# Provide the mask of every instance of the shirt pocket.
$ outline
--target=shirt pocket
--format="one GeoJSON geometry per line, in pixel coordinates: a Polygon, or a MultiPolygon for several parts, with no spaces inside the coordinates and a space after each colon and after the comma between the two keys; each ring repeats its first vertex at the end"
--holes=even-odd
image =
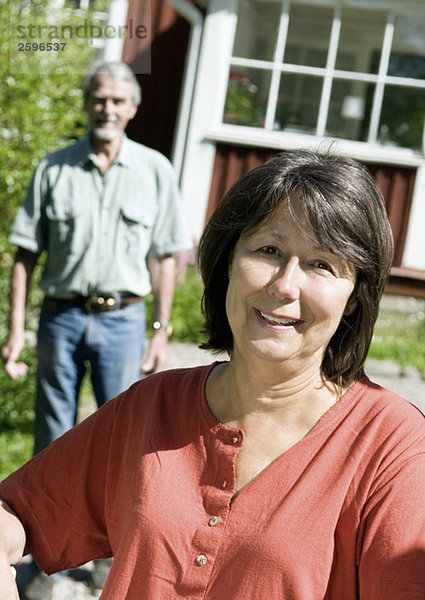
{"type": "Polygon", "coordinates": [[[50,252],[69,253],[83,253],[90,238],[90,214],[80,205],[75,205],[71,200],[47,205],[45,210],[48,226],[48,248],[50,252]]]}
{"type": "Polygon", "coordinates": [[[119,235],[121,247],[125,253],[130,255],[145,256],[150,247],[155,220],[155,214],[151,207],[147,207],[136,203],[130,203],[121,207],[120,226],[120,235],[119,235]]]}

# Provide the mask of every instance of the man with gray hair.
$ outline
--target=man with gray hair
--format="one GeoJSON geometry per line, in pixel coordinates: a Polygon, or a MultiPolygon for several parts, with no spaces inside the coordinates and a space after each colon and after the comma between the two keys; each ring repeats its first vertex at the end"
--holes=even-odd
{"type": "Polygon", "coordinates": [[[170,315],[174,290],[175,253],[190,246],[187,235],[175,174],[168,160],[159,153],[127,138],[124,132],[128,123],[135,115],[141,100],[141,89],[131,69],[123,63],[97,63],[83,82],[84,106],[90,130],[85,138],[44,158],[36,170],[25,200],[17,215],[9,240],[18,247],[12,277],[10,334],[2,352],[6,370],[13,379],[26,373],[26,365],[18,360],[24,341],[25,303],[34,268],[41,253],[47,254],[40,285],[45,294],[41,313],[37,349],[38,367],[36,400],[35,453],[75,424],[78,392],[88,363],[91,367],[92,384],[98,405],[115,396],[139,377],[144,343],[144,297],[152,290],[154,298],[154,334],[143,364],[143,371],[157,371],[164,367],[170,315]]]}
{"type": "Polygon", "coordinates": [[[99,63],[88,73],[83,85],[85,111],[88,117],[89,131],[85,138],[44,158],[36,170],[24,202],[18,213],[9,239],[17,248],[11,283],[11,312],[9,338],[1,351],[6,371],[13,378],[24,375],[28,367],[18,359],[23,348],[26,299],[34,268],[41,254],[46,254],[40,286],[45,294],[41,311],[37,345],[37,379],[34,453],[38,452],[76,423],[79,390],[88,364],[91,372],[92,385],[98,406],[115,396],[140,377],[145,331],[144,297],[152,291],[154,300],[154,332],[142,369],[148,373],[164,368],[175,277],[175,253],[190,247],[175,174],[168,160],[160,153],[128,139],[124,132],[128,123],[135,115],[141,100],[141,89],[129,66],[121,63],[99,63]]]}

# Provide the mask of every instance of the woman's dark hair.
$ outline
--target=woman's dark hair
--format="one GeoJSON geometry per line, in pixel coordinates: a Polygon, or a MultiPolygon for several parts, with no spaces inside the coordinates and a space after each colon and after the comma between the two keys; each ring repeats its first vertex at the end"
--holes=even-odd
{"type": "Polygon", "coordinates": [[[232,353],[233,337],[226,314],[225,303],[228,285],[228,269],[234,249],[242,233],[253,229],[272,216],[277,206],[284,204],[298,223],[307,221],[323,249],[332,252],[357,267],[356,283],[352,296],[357,302],[354,312],[343,317],[325,352],[322,367],[322,376],[342,386],[348,385],[361,377],[378,313],[380,299],[388,279],[393,255],[393,238],[382,198],[373,179],[365,168],[352,159],[300,150],[282,153],[248,173],[233,186],[218,206],[209,221],[200,240],[198,262],[204,285],[202,304],[208,341],[201,348],[232,353]]]}

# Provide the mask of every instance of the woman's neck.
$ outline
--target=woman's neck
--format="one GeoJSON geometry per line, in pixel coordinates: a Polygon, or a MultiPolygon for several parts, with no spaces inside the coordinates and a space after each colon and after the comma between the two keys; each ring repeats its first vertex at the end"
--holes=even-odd
{"type": "Polygon", "coordinates": [[[238,424],[242,426],[248,415],[260,415],[283,420],[305,418],[309,420],[318,418],[336,402],[342,393],[334,384],[323,380],[319,368],[312,366],[301,371],[294,372],[282,366],[271,365],[266,368],[250,364],[250,369],[244,368],[244,363],[236,358],[214,369],[207,384],[207,396],[214,413],[221,422],[238,424]]]}

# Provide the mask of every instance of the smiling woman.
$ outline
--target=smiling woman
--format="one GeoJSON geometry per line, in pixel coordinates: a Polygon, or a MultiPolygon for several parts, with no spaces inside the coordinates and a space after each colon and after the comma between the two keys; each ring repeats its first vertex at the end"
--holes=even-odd
{"type": "Polygon", "coordinates": [[[418,600],[425,587],[425,432],[423,415],[403,399],[371,382],[362,370],[392,256],[392,236],[381,199],[371,178],[357,163],[341,158],[301,151],[283,154],[251,172],[233,187],[211,218],[201,241],[199,258],[205,285],[204,305],[209,348],[229,350],[230,359],[207,366],[166,371],[146,377],[109,402],[1,484],[0,493],[6,503],[0,514],[0,562],[18,558],[23,550],[25,530],[27,546],[43,569],[51,572],[96,558],[115,557],[102,597],[106,600],[150,600],[168,598],[279,600],[418,600]]]}

